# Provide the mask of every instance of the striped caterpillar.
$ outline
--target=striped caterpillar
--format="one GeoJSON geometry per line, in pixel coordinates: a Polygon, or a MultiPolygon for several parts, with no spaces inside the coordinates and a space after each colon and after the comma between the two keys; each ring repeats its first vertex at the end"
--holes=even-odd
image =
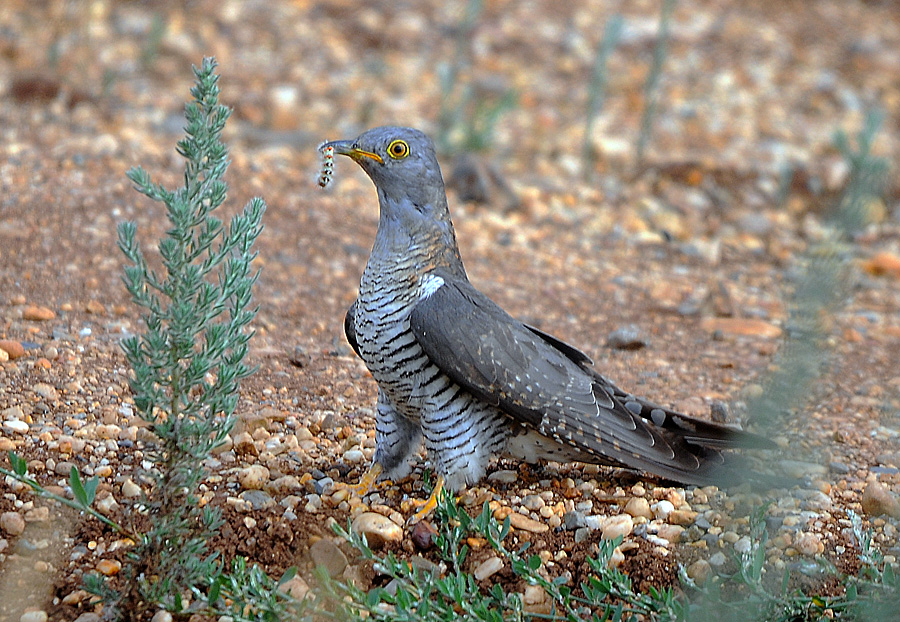
{"type": "Polygon", "coordinates": [[[324,144],[318,148],[320,149],[322,156],[322,163],[320,175],[318,181],[320,187],[325,188],[332,180],[334,165],[334,147],[324,144]]]}

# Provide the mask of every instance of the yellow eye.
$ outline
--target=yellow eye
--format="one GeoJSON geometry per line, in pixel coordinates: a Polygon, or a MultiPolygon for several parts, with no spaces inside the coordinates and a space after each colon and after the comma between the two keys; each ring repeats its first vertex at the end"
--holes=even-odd
{"type": "Polygon", "coordinates": [[[405,158],[409,153],[409,146],[404,140],[396,139],[389,144],[387,151],[392,158],[397,160],[405,158]]]}

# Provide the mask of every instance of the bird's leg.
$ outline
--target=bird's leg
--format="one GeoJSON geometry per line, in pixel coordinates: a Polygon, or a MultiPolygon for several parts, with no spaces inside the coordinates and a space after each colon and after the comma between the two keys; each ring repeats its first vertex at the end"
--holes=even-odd
{"type": "Polygon", "coordinates": [[[338,488],[346,488],[356,495],[362,497],[374,491],[382,489],[393,484],[390,480],[386,480],[378,481],[379,476],[383,473],[383,468],[381,464],[377,462],[373,462],[372,466],[362,476],[357,484],[353,485],[352,484],[340,483],[335,486],[338,488]]]}
{"type": "Polygon", "coordinates": [[[414,507],[419,508],[407,521],[408,525],[417,523],[431,514],[436,508],[438,503],[438,499],[443,490],[444,484],[444,477],[438,476],[433,489],[427,500],[411,499],[404,503],[401,507],[405,512],[414,507]]]}

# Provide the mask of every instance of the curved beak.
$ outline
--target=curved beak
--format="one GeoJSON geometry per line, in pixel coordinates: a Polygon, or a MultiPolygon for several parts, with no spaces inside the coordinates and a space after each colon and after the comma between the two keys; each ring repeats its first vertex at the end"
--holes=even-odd
{"type": "Polygon", "coordinates": [[[319,148],[320,152],[329,147],[333,148],[335,154],[348,156],[355,161],[360,162],[365,158],[371,159],[379,163],[383,163],[383,159],[378,154],[362,150],[358,148],[353,140],[337,140],[323,143],[319,148]]]}

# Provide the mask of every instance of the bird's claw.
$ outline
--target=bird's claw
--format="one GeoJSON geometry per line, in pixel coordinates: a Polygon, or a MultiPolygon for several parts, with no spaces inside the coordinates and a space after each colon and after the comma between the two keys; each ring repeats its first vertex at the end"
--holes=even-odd
{"type": "Polygon", "coordinates": [[[376,461],[365,474],[364,473],[357,484],[338,483],[334,484],[336,489],[347,489],[355,496],[362,497],[370,493],[392,485],[391,480],[377,480],[384,470],[376,461]]]}
{"type": "Polygon", "coordinates": [[[414,525],[430,515],[437,507],[439,497],[443,490],[444,482],[443,477],[439,476],[431,493],[428,498],[424,500],[418,499],[409,499],[404,501],[401,505],[401,509],[404,513],[414,508],[418,508],[416,512],[407,520],[407,525],[414,525]]]}

